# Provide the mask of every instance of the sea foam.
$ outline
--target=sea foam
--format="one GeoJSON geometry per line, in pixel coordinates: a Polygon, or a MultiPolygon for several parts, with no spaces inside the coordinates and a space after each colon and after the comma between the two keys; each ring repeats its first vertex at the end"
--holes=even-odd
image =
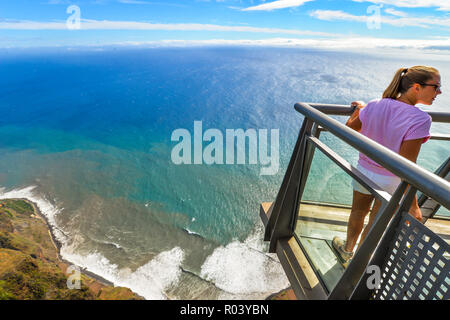
{"type": "MultiPolygon", "coordinates": [[[[36,187],[30,186],[20,189],[15,189],[5,192],[5,188],[0,188],[0,198],[25,198],[35,203],[51,225],[54,236],[61,243],[60,254],[64,259],[111,282],[116,286],[122,286],[130,288],[131,290],[149,300],[175,299],[180,297],[170,297],[165,293],[168,288],[177,284],[182,271],[181,266],[186,254],[179,246],[160,253],[147,263],[134,271],[127,268],[121,269],[98,252],[93,252],[83,255],[76,253],[76,247],[85,240],[80,234],[72,234],[60,228],[56,222],[56,216],[61,211],[47,200],[36,195],[33,191],[36,187]]],[[[263,241],[263,229],[259,224],[249,237],[243,242],[235,240],[227,245],[216,248],[211,255],[207,257],[201,268],[200,277],[210,282],[223,291],[219,299],[262,299],[272,293],[280,290],[289,286],[289,282],[275,254],[267,253],[263,241]]],[[[194,232],[187,230],[190,235],[197,236],[194,232]]]]}
{"type": "Polygon", "coordinates": [[[121,286],[130,288],[131,290],[149,300],[158,300],[173,299],[164,292],[172,285],[176,285],[181,274],[181,264],[184,258],[184,252],[180,247],[175,248],[160,253],[147,263],[137,269],[133,273],[129,268],[120,269],[106,258],[97,252],[82,256],[74,253],[64,252],[64,257],[76,264],[114,283],[115,286],[121,286]]]}
{"type": "Polygon", "coordinates": [[[32,202],[36,204],[41,213],[45,216],[52,229],[53,234],[57,241],[58,241],[62,244],[67,243],[68,239],[64,232],[57,226],[56,221],[56,217],[61,209],[56,207],[46,199],[40,197],[35,195],[33,191],[37,186],[29,186],[24,188],[18,189],[14,189],[9,191],[5,191],[5,188],[0,188],[0,198],[5,199],[11,199],[18,198],[27,199],[32,202]]]}
{"type": "Polygon", "coordinates": [[[244,242],[234,241],[225,246],[218,247],[214,251],[205,261],[201,268],[201,277],[213,283],[217,287],[225,291],[219,299],[254,299],[263,298],[274,292],[281,290],[289,286],[289,282],[284,272],[282,267],[275,254],[266,253],[265,245],[262,240],[263,236],[263,229],[258,225],[256,229],[244,242]]]}
{"type": "Polygon", "coordinates": [[[20,189],[14,189],[6,192],[4,188],[0,188],[0,198],[6,199],[23,198],[33,202],[37,205],[40,211],[46,218],[52,229],[54,236],[61,243],[60,254],[66,260],[111,282],[116,286],[122,286],[130,288],[131,290],[149,300],[162,300],[171,298],[166,295],[165,290],[169,287],[176,284],[182,272],[180,266],[184,259],[184,253],[182,249],[178,247],[160,253],[147,263],[134,271],[134,272],[127,268],[120,269],[97,251],[84,255],[77,254],[74,249],[83,239],[81,235],[73,235],[67,236],[68,233],[59,228],[56,222],[56,217],[60,210],[48,201],[36,195],[33,191],[36,187],[34,185],[20,189]]]}

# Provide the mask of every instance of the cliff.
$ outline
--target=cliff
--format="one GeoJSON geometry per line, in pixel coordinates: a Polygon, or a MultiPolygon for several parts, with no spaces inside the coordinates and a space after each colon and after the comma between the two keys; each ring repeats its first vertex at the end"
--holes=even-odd
{"type": "Polygon", "coordinates": [[[21,300],[132,300],[143,299],[127,288],[115,287],[108,283],[85,273],[81,273],[79,289],[69,289],[68,283],[73,283],[71,277],[74,273],[69,269],[70,273],[66,273],[70,264],[60,258],[57,249],[53,241],[46,222],[39,214],[33,204],[23,199],[14,199],[12,200],[0,200],[0,300],[16,299],[21,300]]]}

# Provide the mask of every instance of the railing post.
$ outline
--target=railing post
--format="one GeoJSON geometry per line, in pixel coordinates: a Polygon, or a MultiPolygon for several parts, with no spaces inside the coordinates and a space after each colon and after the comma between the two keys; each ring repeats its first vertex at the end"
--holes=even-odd
{"type": "Polygon", "coordinates": [[[291,215],[296,207],[296,201],[298,193],[298,187],[300,183],[300,178],[305,157],[306,143],[306,137],[311,134],[313,122],[305,117],[300,134],[298,139],[281,187],[271,210],[268,224],[266,228],[265,239],[270,240],[269,252],[275,252],[276,248],[276,243],[279,238],[286,237],[291,235],[291,215]]]}
{"type": "Polygon", "coordinates": [[[276,198],[274,202],[269,210],[268,215],[268,220],[265,231],[264,237],[264,241],[270,241],[276,221],[280,212],[281,201],[286,189],[288,184],[289,178],[292,172],[294,164],[298,155],[301,144],[305,130],[306,126],[306,117],[303,122],[295,145],[286,171],[281,185],[276,198]]]}
{"type": "MultiPolygon", "coordinates": [[[[308,177],[315,152],[316,148],[313,144],[308,142],[308,135],[305,138],[305,150],[304,148],[305,156],[303,162],[299,179],[299,186],[297,190],[297,195],[293,212],[291,215],[291,219],[289,224],[291,233],[294,233],[296,227],[298,214],[300,207],[300,201],[302,197],[308,177]]],[[[311,130],[311,135],[317,138],[319,138],[321,132],[317,123],[315,123],[311,130]]]]}

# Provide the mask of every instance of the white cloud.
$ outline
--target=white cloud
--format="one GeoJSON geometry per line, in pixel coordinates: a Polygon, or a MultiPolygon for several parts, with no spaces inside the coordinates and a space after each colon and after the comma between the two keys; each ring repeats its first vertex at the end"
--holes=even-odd
{"type": "Polygon", "coordinates": [[[275,1],[254,6],[242,9],[240,10],[245,11],[270,11],[278,9],[281,9],[300,6],[307,2],[311,1],[315,1],[313,0],[277,0],[279,1],[275,1]]]}
{"type": "MultiPolygon", "coordinates": [[[[84,50],[84,48],[91,50],[104,50],[105,47],[112,46],[137,46],[154,48],[157,47],[178,47],[213,46],[246,46],[308,48],[313,48],[326,50],[363,52],[388,54],[391,52],[398,55],[407,56],[407,54],[427,53],[427,58],[431,58],[433,53],[439,55],[439,59],[444,58],[450,62],[450,38],[442,37],[435,37],[431,39],[396,39],[365,37],[338,37],[334,38],[322,39],[273,38],[254,40],[246,39],[232,40],[220,39],[198,40],[169,40],[147,41],[108,41],[82,44],[78,44],[73,46],[58,44],[53,45],[53,47],[62,47],[68,50],[84,50]]],[[[0,47],[14,48],[10,40],[5,44],[0,41],[0,47]]]]}
{"type": "MultiPolygon", "coordinates": [[[[245,26],[226,26],[210,24],[181,23],[179,24],[163,24],[143,22],[127,21],[114,21],[102,20],[104,21],[95,20],[81,19],[80,25],[82,30],[154,30],[177,31],[206,31],[229,32],[241,32],[279,34],[287,34],[301,36],[309,35],[310,36],[335,36],[335,34],[294,29],[269,28],[245,26]]],[[[0,29],[19,30],[67,30],[66,22],[45,22],[21,20],[7,21],[0,21],[0,29]]]]}
{"type": "Polygon", "coordinates": [[[440,47],[443,50],[450,50],[450,38],[434,39],[394,39],[366,37],[340,37],[342,38],[324,39],[301,39],[275,38],[255,40],[242,39],[238,40],[210,39],[212,40],[172,40],[154,41],[132,42],[129,41],[117,43],[113,43],[110,45],[123,45],[148,46],[152,47],[173,46],[181,47],[190,46],[221,45],[237,45],[286,47],[293,47],[316,48],[330,50],[344,50],[367,51],[379,49],[387,53],[387,49],[398,50],[422,50],[433,49],[438,52],[440,47]]]}
{"type": "Polygon", "coordinates": [[[367,20],[367,16],[358,16],[354,15],[338,10],[316,10],[312,12],[309,15],[320,20],[332,21],[335,20],[356,21],[359,22],[366,22],[367,20]]]}
{"type": "MultiPolygon", "coordinates": [[[[425,28],[430,28],[431,26],[450,27],[450,18],[426,17],[406,17],[408,16],[400,17],[395,17],[380,15],[380,24],[387,24],[399,27],[410,26],[425,28]]],[[[367,22],[370,16],[362,16],[354,15],[338,10],[316,10],[312,12],[309,15],[321,20],[333,21],[336,20],[350,21],[361,22],[367,22]]]]}
{"type": "Polygon", "coordinates": [[[369,2],[379,4],[385,4],[392,5],[398,7],[418,8],[423,7],[435,7],[439,10],[446,11],[450,11],[450,0],[352,0],[355,2],[369,2]]]}
{"type": "Polygon", "coordinates": [[[388,8],[384,10],[386,13],[392,15],[400,17],[406,17],[409,15],[405,12],[396,10],[392,8],[388,8]]]}

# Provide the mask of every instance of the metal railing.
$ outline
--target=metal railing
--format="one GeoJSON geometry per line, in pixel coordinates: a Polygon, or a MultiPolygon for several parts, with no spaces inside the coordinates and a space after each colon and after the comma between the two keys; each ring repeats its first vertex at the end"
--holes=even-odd
{"type": "MultiPolygon", "coordinates": [[[[441,205],[450,210],[450,183],[446,180],[449,176],[450,158],[433,174],[385,147],[347,127],[328,115],[341,115],[348,116],[354,111],[353,107],[339,105],[296,103],[294,108],[305,117],[286,172],[275,201],[270,209],[265,231],[265,240],[270,242],[270,252],[276,252],[277,242],[282,239],[287,239],[293,236],[297,221],[296,217],[313,157],[314,149],[318,148],[352,177],[369,190],[381,203],[381,207],[367,236],[336,285],[328,295],[328,299],[368,299],[375,294],[365,286],[368,275],[366,271],[368,265],[384,266],[386,262],[386,257],[395,250],[391,245],[402,218],[408,215],[408,210],[417,191],[422,191],[422,196],[418,199],[419,204],[424,209],[424,220],[432,217],[441,205]],[[402,182],[392,196],[382,190],[351,165],[318,139],[321,131],[327,131],[358,151],[363,153],[382,166],[401,178],[402,182]]],[[[450,123],[450,113],[428,112],[435,122],[450,123]]],[[[449,273],[448,258],[435,260],[444,275],[449,273]]],[[[424,234],[434,234],[422,224],[414,226],[424,234]]],[[[448,253],[448,245],[441,241],[439,254],[448,253]]],[[[432,136],[432,139],[443,140],[450,140],[448,136],[432,136]]],[[[385,291],[384,297],[415,297],[418,295],[403,296],[394,294],[387,296],[385,291]]],[[[422,249],[429,250],[426,244],[421,243],[422,249]]]]}

